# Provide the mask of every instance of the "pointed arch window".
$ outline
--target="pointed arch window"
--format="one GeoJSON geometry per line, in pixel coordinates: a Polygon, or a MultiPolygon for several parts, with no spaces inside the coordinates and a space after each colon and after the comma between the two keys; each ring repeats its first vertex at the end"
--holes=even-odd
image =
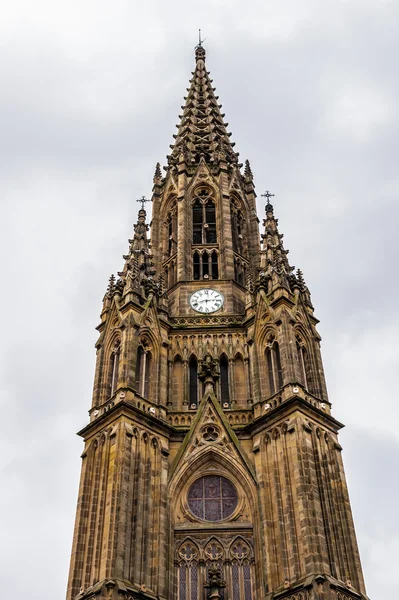
{"type": "Polygon", "coordinates": [[[216,211],[215,204],[211,197],[211,192],[207,189],[203,188],[198,192],[193,204],[192,211],[193,235],[193,244],[212,244],[217,243],[216,222],[216,211]]]}
{"type": "Polygon", "coordinates": [[[241,539],[237,539],[232,545],[230,551],[232,566],[231,570],[232,576],[232,586],[233,596],[232,600],[252,600],[251,564],[250,557],[251,552],[247,543],[241,539]]]}
{"type": "Polygon", "coordinates": [[[283,380],[279,346],[276,340],[270,344],[266,350],[266,357],[268,372],[269,393],[272,395],[278,391],[283,385],[283,380]]]}
{"type": "Polygon", "coordinates": [[[111,368],[110,372],[111,376],[110,395],[112,396],[115,392],[117,388],[119,373],[120,351],[120,340],[116,340],[111,356],[111,368]]]}
{"type": "Polygon", "coordinates": [[[302,382],[306,389],[308,387],[306,373],[305,365],[304,354],[306,351],[303,346],[302,347],[298,340],[297,339],[296,345],[299,363],[300,371],[302,382]]]}
{"type": "Polygon", "coordinates": [[[296,344],[299,363],[300,371],[302,382],[305,388],[312,392],[312,374],[310,357],[306,348],[298,339],[296,344]]]}
{"type": "Polygon", "coordinates": [[[150,388],[152,365],[152,355],[149,350],[145,350],[141,344],[137,351],[136,368],[135,383],[137,391],[142,397],[148,398],[150,394],[150,388]]]}
{"type": "Polygon", "coordinates": [[[176,201],[172,206],[167,218],[166,222],[167,226],[168,242],[168,253],[167,251],[168,256],[172,256],[177,250],[177,237],[178,233],[177,222],[177,206],[176,201]]]}
{"type": "Polygon", "coordinates": [[[244,243],[245,239],[244,232],[244,219],[242,213],[239,209],[233,200],[231,203],[231,223],[232,237],[233,247],[234,251],[240,254],[244,254],[244,243]]]}
{"type": "Polygon", "coordinates": [[[174,360],[172,370],[172,384],[171,388],[172,396],[172,403],[173,409],[177,409],[182,406],[183,400],[183,363],[181,357],[177,356],[174,360]]]}
{"type": "Polygon", "coordinates": [[[199,582],[198,571],[199,555],[198,548],[189,540],[181,545],[178,553],[179,559],[178,596],[179,600],[199,600],[199,582]]]}
{"type": "Polygon", "coordinates": [[[196,357],[192,356],[189,361],[189,405],[190,409],[195,409],[198,405],[198,363],[196,357]]]}
{"type": "Polygon", "coordinates": [[[247,406],[246,399],[247,401],[247,379],[245,373],[245,368],[244,361],[241,354],[237,354],[234,360],[234,399],[238,407],[242,408],[247,406]]]}
{"type": "Polygon", "coordinates": [[[204,542],[203,531],[199,542],[204,546],[201,550],[191,538],[179,544],[177,554],[178,592],[178,600],[202,600],[204,583],[209,581],[211,572],[215,567],[219,570],[221,578],[225,583],[225,587],[220,590],[220,598],[228,598],[232,600],[253,600],[253,573],[254,565],[252,545],[252,538],[245,539],[239,536],[227,547],[225,539],[213,535],[204,542]]]}
{"type": "Polygon", "coordinates": [[[200,260],[200,256],[198,252],[194,252],[193,257],[193,274],[194,280],[199,280],[200,278],[201,273],[200,260]]]}
{"type": "Polygon", "coordinates": [[[234,263],[235,279],[239,284],[243,286],[245,285],[246,267],[244,263],[239,259],[238,258],[234,258],[234,263]]]}
{"type": "Polygon", "coordinates": [[[229,408],[230,406],[229,378],[229,366],[227,357],[223,354],[220,359],[220,383],[221,397],[221,401],[223,408],[229,408]]]}

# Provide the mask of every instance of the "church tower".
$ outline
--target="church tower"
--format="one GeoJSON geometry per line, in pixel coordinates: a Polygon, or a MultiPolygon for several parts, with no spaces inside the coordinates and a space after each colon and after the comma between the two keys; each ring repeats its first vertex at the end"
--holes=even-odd
{"type": "Polygon", "coordinates": [[[240,164],[205,62],[205,51],[200,43],[195,52],[195,68],[164,175],[157,163],[153,181],[151,226],[147,221],[144,197],[119,277],[111,276],[102,306],[92,404],[88,425],[80,433],[84,446],[67,600],[362,600],[367,599],[337,434],[342,426],[333,416],[327,394],[313,304],[301,271],[290,267],[269,192],[264,193],[266,208],[260,237],[253,177],[249,162],[240,164]]]}

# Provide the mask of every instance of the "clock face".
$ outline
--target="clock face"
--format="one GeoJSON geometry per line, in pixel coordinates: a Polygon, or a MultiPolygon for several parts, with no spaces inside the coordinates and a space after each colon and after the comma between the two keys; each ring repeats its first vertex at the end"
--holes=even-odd
{"type": "Polygon", "coordinates": [[[207,288],[205,289],[201,289],[192,294],[190,298],[190,305],[195,311],[203,313],[212,313],[218,310],[223,306],[224,300],[224,296],[216,290],[207,288]]]}

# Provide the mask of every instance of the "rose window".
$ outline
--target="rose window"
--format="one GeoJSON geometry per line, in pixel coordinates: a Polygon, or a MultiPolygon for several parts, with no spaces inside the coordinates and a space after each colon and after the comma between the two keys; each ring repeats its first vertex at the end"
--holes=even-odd
{"type": "Polygon", "coordinates": [[[237,491],[231,482],[224,477],[215,475],[209,475],[196,480],[191,486],[188,493],[188,505],[191,511],[196,517],[209,521],[220,521],[229,517],[237,507],[238,499],[237,491]]]}

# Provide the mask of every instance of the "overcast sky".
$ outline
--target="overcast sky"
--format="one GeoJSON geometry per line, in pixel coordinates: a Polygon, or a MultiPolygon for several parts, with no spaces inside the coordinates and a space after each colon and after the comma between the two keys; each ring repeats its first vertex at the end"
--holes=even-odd
{"type": "MultiPolygon", "coordinates": [[[[214,0],[190,1],[17,0],[2,4],[0,19],[0,170],[2,282],[1,407],[1,516],[0,571],[4,598],[54,600],[65,597],[83,442],[74,433],[86,424],[93,380],[95,331],[109,274],[121,269],[137,212],[136,197],[150,195],[155,162],[164,162],[193,66],[198,27],[202,27],[210,70],[241,158],[250,160],[259,196],[267,188],[275,194],[274,205],[291,263],[303,270],[318,315],[328,387],[335,417],[347,425],[341,436],[350,494],[368,592],[371,600],[388,600],[397,596],[396,574],[399,556],[399,444],[398,421],[399,328],[398,225],[398,101],[399,2],[378,0],[214,0]]],[[[259,216],[263,219],[264,202],[258,202],[259,216]]]]}

